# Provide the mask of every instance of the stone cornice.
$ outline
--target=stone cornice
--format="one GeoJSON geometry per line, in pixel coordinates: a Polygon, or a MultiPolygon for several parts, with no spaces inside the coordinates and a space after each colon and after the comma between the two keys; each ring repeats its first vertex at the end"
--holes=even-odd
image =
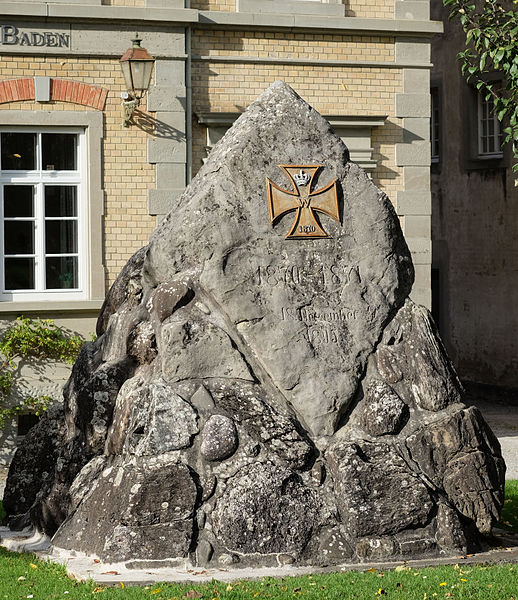
{"type": "Polygon", "coordinates": [[[2,2],[0,9],[0,17],[63,19],[70,21],[114,21],[179,24],[202,27],[242,29],[251,27],[255,29],[320,31],[345,33],[368,32],[374,35],[379,34],[399,36],[431,36],[442,32],[443,28],[442,23],[434,21],[383,19],[365,19],[361,18],[312,15],[297,15],[258,13],[246,13],[215,11],[201,11],[193,9],[145,8],[114,6],[95,6],[84,4],[57,4],[17,2],[2,2]]]}

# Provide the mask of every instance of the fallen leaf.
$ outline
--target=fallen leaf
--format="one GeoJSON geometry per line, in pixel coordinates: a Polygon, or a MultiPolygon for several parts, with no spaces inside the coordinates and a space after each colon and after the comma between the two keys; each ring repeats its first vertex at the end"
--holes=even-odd
{"type": "Polygon", "coordinates": [[[185,598],[201,598],[202,596],[202,594],[201,594],[196,591],[192,589],[188,591],[187,591],[185,595],[185,598]]]}
{"type": "Polygon", "coordinates": [[[30,563],[30,567],[33,569],[38,569],[38,566],[33,563],[30,563]]]}
{"type": "Polygon", "coordinates": [[[23,576],[19,576],[21,577],[18,577],[18,581],[24,581],[27,579],[23,576]]]}
{"type": "Polygon", "coordinates": [[[94,559],[93,562],[97,564],[101,562],[99,559],[94,559]]]}
{"type": "Polygon", "coordinates": [[[161,592],[161,588],[157,588],[155,589],[150,591],[149,593],[150,595],[157,594],[160,592],[161,592]]]}
{"type": "Polygon", "coordinates": [[[120,582],[120,585],[121,589],[124,589],[125,587],[124,583],[122,582],[120,582]]]}
{"type": "Polygon", "coordinates": [[[105,591],[105,588],[101,587],[97,587],[93,590],[92,594],[93,592],[93,594],[103,592],[105,591]]]}
{"type": "Polygon", "coordinates": [[[230,591],[234,588],[229,584],[228,584],[226,590],[226,591],[230,591]]]}
{"type": "Polygon", "coordinates": [[[108,571],[106,572],[100,573],[104,575],[109,574],[119,575],[120,573],[116,571],[108,571]]]}

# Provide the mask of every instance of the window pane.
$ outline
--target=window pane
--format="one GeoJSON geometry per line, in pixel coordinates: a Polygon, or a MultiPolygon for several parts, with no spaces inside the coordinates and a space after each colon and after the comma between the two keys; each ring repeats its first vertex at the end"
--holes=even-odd
{"type": "Polygon", "coordinates": [[[42,170],[77,170],[76,142],[77,138],[76,134],[62,133],[44,133],[42,136],[42,170]]]}
{"type": "Polygon", "coordinates": [[[46,289],[73,289],[78,287],[78,262],[77,257],[50,257],[46,259],[46,289]]]}
{"type": "Polygon", "coordinates": [[[4,188],[4,217],[34,217],[33,196],[34,186],[19,185],[21,186],[7,185],[4,188]]]}
{"type": "Polygon", "coordinates": [[[32,133],[27,133],[10,132],[1,134],[1,168],[4,170],[32,170],[36,169],[35,151],[36,145],[36,134],[32,133]]]}
{"type": "Polygon", "coordinates": [[[46,221],[45,226],[45,250],[46,254],[57,254],[76,253],[78,248],[77,239],[77,221],[46,221]]]}
{"type": "Polygon", "coordinates": [[[489,119],[487,122],[488,128],[488,134],[491,138],[494,134],[494,123],[493,119],[489,119]]]}
{"type": "Polygon", "coordinates": [[[70,217],[77,216],[77,207],[76,196],[77,188],[74,186],[45,186],[45,217],[70,217]]]}
{"type": "Polygon", "coordinates": [[[30,221],[14,221],[6,220],[4,223],[4,250],[5,254],[34,254],[34,222],[30,221]]]}
{"type": "Polygon", "coordinates": [[[5,290],[21,290],[34,289],[34,258],[5,258],[5,290]]]}

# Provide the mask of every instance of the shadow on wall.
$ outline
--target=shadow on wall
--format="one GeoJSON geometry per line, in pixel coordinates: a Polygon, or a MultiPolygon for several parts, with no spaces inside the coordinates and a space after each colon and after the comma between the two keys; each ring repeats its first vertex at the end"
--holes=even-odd
{"type": "Polygon", "coordinates": [[[394,205],[396,205],[396,199],[395,194],[392,188],[396,185],[396,180],[402,176],[400,172],[388,166],[388,164],[395,164],[395,143],[403,142],[404,129],[389,119],[387,119],[384,126],[372,129],[371,142],[373,150],[372,157],[376,162],[377,166],[372,173],[372,180],[374,184],[388,195],[394,205]],[[386,154],[389,149],[393,154],[391,157],[386,154]]]}
{"type": "Polygon", "coordinates": [[[132,120],[132,124],[147,133],[157,138],[161,138],[170,139],[179,142],[184,142],[186,138],[185,133],[146,113],[136,110],[133,115],[132,120]]]}
{"type": "MultiPolygon", "coordinates": [[[[227,106],[218,105],[218,98],[222,84],[219,80],[220,73],[217,69],[222,65],[199,61],[193,61],[192,72],[192,166],[193,177],[198,172],[207,156],[207,126],[199,123],[196,114],[215,112],[244,112],[246,106],[226,100],[227,106]],[[230,110],[228,106],[229,102],[233,106],[230,110]]],[[[243,45],[240,40],[238,49],[233,44],[233,51],[239,51],[243,49],[243,45]]],[[[202,51],[207,54],[211,51],[206,46],[202,51]]],[[[244,65],[249,69],[254,66],[244,65]]]]}
{"type": "Polygon", "coordinates": [[[11,422],[6,424],[0,431],[0,499],[2,499],[5,482],[8,472],[9,465],[16,450],[17,446],[17,428],[14,420],[11,422]]]}

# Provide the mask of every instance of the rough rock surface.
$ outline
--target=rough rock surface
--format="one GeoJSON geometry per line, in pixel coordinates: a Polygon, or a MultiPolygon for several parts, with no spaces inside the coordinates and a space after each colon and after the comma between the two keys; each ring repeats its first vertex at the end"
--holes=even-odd
{"type": "Polygon", "coordinates": [[[503,501],[504,466],[498,443],[479,413],[462,405],[462,390],[427,311],[408,300],[414,269],[391,202],[349,158],[347,149],[322,118],[281,81],[268,88],[215,147],[205,165],[142,250],[132,257],[109,293],[98,322],[99,340],[84,347],[65,390],[64,416],[47,419],[31,433],[13,461],[4,503],[11,524],[31,522],[53,537],[55,546],[78,550],[110,560],[187,558],[199,565],[339,564],[343,562],[465,552],[475,549],[497,518],[503,501]],[[290,211],[271,222],[265,177],[286,191],[283,201],[290,211]],[[339,213],[321,212],[313,195],[336,180],[339,213]],[[310,233],[318,227],[330,236],[285,238],[289,231],[310,233]],[[297,165],[299,180],[291,179],[278,165],[297,165]],[[308,184],[307,171],[316,172],[308,184]]]}
{"type": "Polygon", "coordinates": [[[28,513],[35,501],[39,491],[47,486],[52,480],[59,447],[63,443],[64,433],[64,419],[62,407],[55,406],[50,408],[38,424],[29,431],[22,446],[16,453],[11,464],[5,492],[3,498],[3,505],[10,516],[11,528],[20,529],[30,524],[28,513]]]}
{"type": "Polygon", "coordinates": [[[238,447],[238,438],[236,428],[232,419],[223,415],[212,415],[208,420],[204,427],[202,434],[202,441],[200,449],[201,455],[206,459],[211,461],[222,460],[232,455],[238,447]]]}

